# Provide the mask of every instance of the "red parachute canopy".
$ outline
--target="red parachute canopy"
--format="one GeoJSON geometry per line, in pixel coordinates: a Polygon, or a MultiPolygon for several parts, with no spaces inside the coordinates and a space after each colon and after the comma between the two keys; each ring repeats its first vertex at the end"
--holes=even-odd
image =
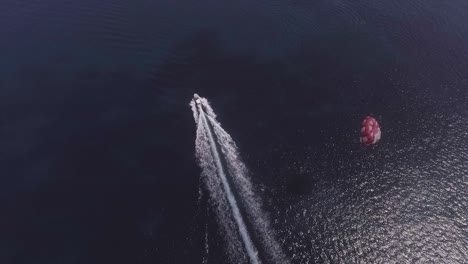
{"type": "Polygon", "coordinates": [[[362,123],[360,133],[360,142],[364,145],[372,145],[376,143],[380,140],[381,136],[381,130],[380,126],[375,118],[370,116],[366,116],[362,123]]]}

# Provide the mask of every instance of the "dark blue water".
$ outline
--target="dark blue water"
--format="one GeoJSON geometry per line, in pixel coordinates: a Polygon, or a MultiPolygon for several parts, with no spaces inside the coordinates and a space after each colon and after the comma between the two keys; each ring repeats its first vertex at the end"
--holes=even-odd
{"type": "Polygon", "coordinates": [[[206,213],[206,204],[198,202],[200,170],[194,158],[195,127],[188,103],[195,91],[210,100],[219,120],[235,140],[270,215],[277,238],[291,263],[466,263],[468,259],[468,60],[468,2],[460,0],[446,1],[350,1],[346,0],[304,1],[300,0],[248,1],[136,0],[74,1],[68,0],[24,1],[2,0],[0,8],[0,263],[200,263],[208,256],[210,263],[225,263],[224,246],[215,222],[206,213]],[[376,115],[382,126],[382,139],[375,148],[364,149],[359,146],[359,124],[366,114],[376,115]],[[206,256],[204,243],[206,222],[210,236],[210,253],[206,256]]]}

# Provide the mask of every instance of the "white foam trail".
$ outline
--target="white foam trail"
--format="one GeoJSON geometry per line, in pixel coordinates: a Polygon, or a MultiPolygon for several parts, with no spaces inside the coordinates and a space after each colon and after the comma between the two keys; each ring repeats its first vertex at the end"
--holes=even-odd
{"type": "Polygon", "coordinates": [[[208,116],[212,118],[216,118],[216,115],[208,102],[209,101],[205,98],[200,98],[201,102],[201,106],[202,104],[204,108],[203,110],[208,116]]]}
{"type": "Polygon", "coordinates": [[[274,238],[274,235],[267,216],[261,209],[261,203],[259,197],[255,195],[253,187],[248,177],[248,171],[245,165],[241,160],[239,156],[237,146],[229,134],[221,127],[220,123],[213,118],[208,117],[220,146],[228,167],[229,175],[232,175],[235,183],[236,191],[241,194],[248,213],[247,215],[250,221],[254,226],[254,231],[257,236],[261,238],[262,246],[266,249],[265,252],[268,256],[268,263],[279,263],[284,264],[289,263],[286,258],[280,246],[274,238]]]}
{"type": "Polygon", "coordinates": [[[199,116],[199,115],[196,103],[192,100],[190,103],[191,108],[193,113],[194,121],[195,119],[196,124],[198,124],[199,116]]]}
{"type": "Polygon", "coordinates": [[[248,233],[247,228],[241,214],[236,200],[229,184],[227,180],[221,160],[215,143],[214,138],[208,126],[208,122],[203,112],[204,111],[200,111],[200,121],[204,123],[199,125],[204,125],[209,129],[206,129],[208,136],[212,153],[214,157],[214,161],[225,192],[226,192],[226,196],[232,211],[234,219],[238,227],[239,232],[245,247],[250,260],[252,264],[259,264],[260,262],[257,252],[248,233]]]}
{"type": "Polygon", "coordinates": [[[238,251],[243,244],[251,263],[260,263],[257,251],[250,237],[233,192],[237,193],[241,203],[245,206],[247,218],[253,226],[253,234],[258,238],[265,253],[265,259],[267,263],[279,263],[283,264],[290,263],[286,259],[281,248],[274,238],[273,231],[270,227],[268,217],[262,212],[260,200],[255,194],[251,183],[248,177],[248,171],[239,157],[238,151],[235,143],[230,136],[215,119],[216,115],[205,98],[201,98],[199,106],[192,100],[191,105],[197,127],[196,154],[202,168],[202,177],[210,194],[210,200],[216,208],[217,218],[224,230],[229,252],[235,263],[241,263],[246,262],[245,255],[238,251]],[[228,184],[227,175],[232,178],[233,188],[228,184]],[[228,175],[222,165],[220,154],[225,162],[228,175]],[[218,143],[222,153],[215,147],[218,143]]]}
{"type": "Polygon", "coordinates": [[[244,263],[248,261],[246,256],[238,250],[243,247],[241,240],[236,231],[237,227],[232,218],[228,202],[225,194],[222,188],[221,178],[217,176],[217,170],[213,156],[211,152],[207,131],[208,128],[200,121],[201,116],[196,116],[198,125],[197,127],[196,150],[196,156],[202,169],[201,179],[205,184],[209,194],[208,198],[209,204],[213,206],[216,213],[215,216],[217,221],[221,227],[220,231],[222,236],[225,240],[227,247],[227,253],[231,260],[239,260],[233,263],[244,263]]]}

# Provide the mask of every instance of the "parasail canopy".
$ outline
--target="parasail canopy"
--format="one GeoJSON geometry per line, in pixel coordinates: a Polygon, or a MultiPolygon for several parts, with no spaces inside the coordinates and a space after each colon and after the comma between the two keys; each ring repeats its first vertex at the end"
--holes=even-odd
{"type": "Polygon", "coordinates": [[[360,133],[360,142],[364,145],[372,145],[376,143],[380,140],[381,136],[381,128],[379,124],[375,118],[371,116],[366,116],[362,123],[360,133]]]}

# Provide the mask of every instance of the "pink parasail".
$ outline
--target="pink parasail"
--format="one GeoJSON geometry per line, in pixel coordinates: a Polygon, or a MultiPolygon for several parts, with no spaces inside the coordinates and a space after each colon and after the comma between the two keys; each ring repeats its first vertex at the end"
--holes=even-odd
{"type": "Polygon", "coordinates": [[[379,124],[375,118],[370,116],[366,116],[362,123],[360,132],[360,142],[364,145],[372,145],[376,143],[380,140],[381,136],[381,128],[379,124]]]}

